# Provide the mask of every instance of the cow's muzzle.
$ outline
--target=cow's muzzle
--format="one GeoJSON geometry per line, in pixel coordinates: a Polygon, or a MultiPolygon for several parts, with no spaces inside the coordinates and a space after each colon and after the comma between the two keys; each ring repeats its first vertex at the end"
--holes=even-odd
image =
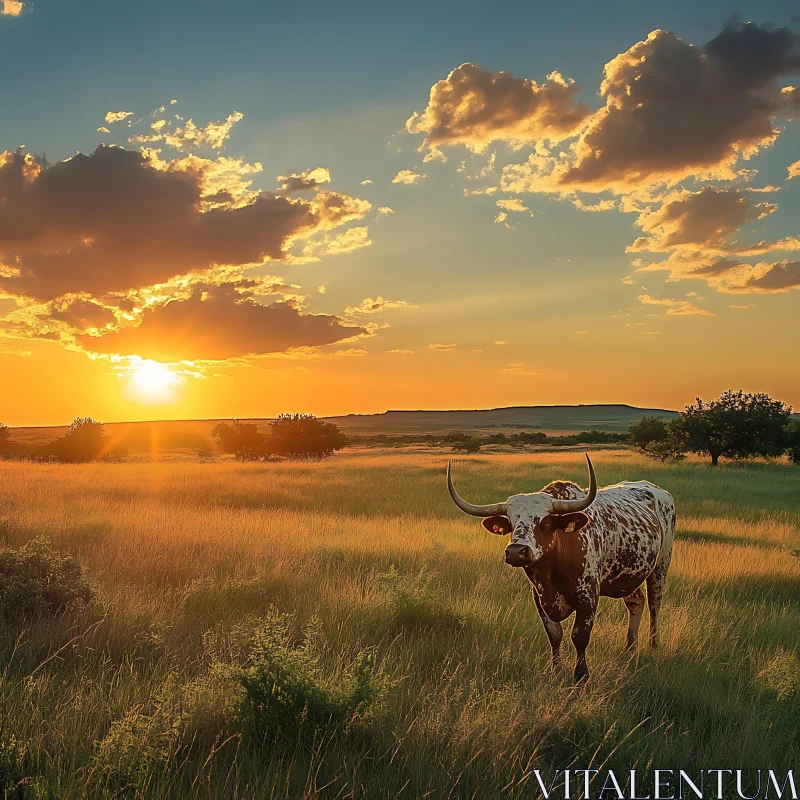
{"type": "Polygon", "coordinates": [[[534,558],[532,549],[527,544],[512,543],[507,546],[505,550],[505,562],[512,567],[524,567],[534,563],[534,558]]]}

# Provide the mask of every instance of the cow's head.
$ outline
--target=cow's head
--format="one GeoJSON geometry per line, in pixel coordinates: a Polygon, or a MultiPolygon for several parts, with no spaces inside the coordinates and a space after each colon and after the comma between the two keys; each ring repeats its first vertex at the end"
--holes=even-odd
{"type": "Polygon", "coordinates": [[[535,565],[553,550],[557,532],[576,533],[592,521],[583,511],[594,501],[597,491],[597,483],[593,467],[587,453],[586,458],[590,476],[590,487],[585,497],[576,499],[557,499],[544,492],[514,495],[504,502],[490,505],[473,505],[462,499],[455,490],[452,483],[450,464],[448,462],[447,475],[448,490],[455,504],[465,513],[483,518],[482,525],[488,532],[499,535],[511,535],[511,539],[505,551],[505,562],[514,567],[523,567],[535,565]]]}

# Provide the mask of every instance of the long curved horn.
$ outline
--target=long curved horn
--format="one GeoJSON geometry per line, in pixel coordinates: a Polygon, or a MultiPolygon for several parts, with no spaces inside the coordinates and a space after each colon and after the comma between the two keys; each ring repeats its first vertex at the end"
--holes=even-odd
{"type": "Polygon", "coordinates": [[[595,499],[597,492],[597,482],[595,472],[589,456],[585,453],[587,463],[590,477],[590,486],[585,498],[581,498],[572,500],[562,500],[554,499],[552,503],[553,513],[565,513],[582,511],[589,507],[595,499]]]}
{"type": "Polygon", "coordinates": [[[463,511],[468,514],[478,517],[488,517],[498,515],[507,515],[507,503],[499,503],[487,505],[473,505],[462,499],[455,490],[452,482],[451,471],[451,465],[448,461],[447,472],[447,484],[450,495],[456,505],[463,511]]]}

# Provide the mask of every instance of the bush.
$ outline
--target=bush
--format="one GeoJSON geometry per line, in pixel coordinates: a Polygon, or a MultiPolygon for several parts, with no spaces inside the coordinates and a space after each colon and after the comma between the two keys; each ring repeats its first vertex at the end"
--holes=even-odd
{"type": "Polygon", "coordinates": [[[268,456],[267,439],[263,434],[259,433],[256,424],[242,423],[234,419],[230,425],[223,422],[219,423],[212,428],[211,438],[223,452],[234,454],[238,460],[249,461],[260,460],[268,456]]]}
{"type": "Polygon", "coordinates": [[[270,423],[271,432],[268,443],[269,452],[291,458],[324,458],[330,456],[333,452],[346,446],[348,440],[336,425],[318,419],[312,415],[298,414],[282,414],[270,423]]]}
{"type": "Polygon", "coordinates": [[[438,627],[450,628],[464,626],[465,619],[452,611],[446,606],[436,585],[437,573],[424,567],[416,574],[402,575],[393,564],[388,571],[379,575],[378,579],[385,597],[385,609],[388,613],[388,624],[402,628],[438,627]]]}
{"type": "Polygon", "coordinates": [[[97,460],[109,454],[110,437],[108,437],[102,424],[89,417],[83,418],[79,417],[72,422],[65,436],[52,442],[44,448],[44,456],[63,463],[79,463],[97,460]]]}
{"type": "Polygon", "coordinates": [[[481,448],[481,442],[479,439],[472,437],[468,437],[458,442],[454,445],[453,450],[463,452],[470,454],[474,454],[479,452],[481,448]]]}
{"type": "Polygon", "coordinates": [[[63,556],[51,549],[46,539],[38,537],[16,551],[8,549],[0,552],[0,610],[5,621],[14,621],[22,618],[52,614],[73,609],[80,603],[87,603],[94,597],[79,564],[69,556],[63,556]]]}
{"type": "Polygon", "coordinates": [[[169,674],[149,710],[139,706],[129,709],[122,718],[114,721],[103,739],[95,742],[94,752],[89,764],[88,782],[91,787],[101,787],[112,792],[113,796],[126,792],[141,796],[134,791],[143,789],[157,775],[163,776],[177,771],[200,751],[204,753],[223,737],[231,735],[236,715],[237,685],[227,670],[215,662],[209,671],[184,683],[175,673],[169,674]]]}
{"type": "Polygon", "coordinates": [[[245,710],[251,714],[257,733],[266,738],[287,737],[291,739],[302,733],[311,735],[318,730],[334,727],[348,729],[359,719],[374,711],[385,695],[385,682],[376,668],[374,652],[361,650],[350,667],[335,678],[325,675],[318,650],[319,638],[319,623],[316,619],[306,628],[304,642],[292,647],[290,631],[291,617],[273,614],[257,634],[251,664],[241,672],[240,679],[245,691],[245,710]]]}
{"type": "Polygon", "coordinates": [[[38,796],[30,776],[33,770],[25,745],[19,742],[15,737],[3,734],[0,738],[0,793],[4,800],[29,800],[38,796]]]}

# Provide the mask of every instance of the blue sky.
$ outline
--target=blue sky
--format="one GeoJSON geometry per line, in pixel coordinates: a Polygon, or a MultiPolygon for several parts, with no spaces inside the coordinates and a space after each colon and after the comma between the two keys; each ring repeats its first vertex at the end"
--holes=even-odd
{"type": "MultiPolygon", "coordinates": [[[[587,213],[563,196],[544,191],[515,194],[530,212],[508,214],[507,225],[495,222],[499,195],[466,197],[463,190],[499,184],[503,166],[524,161],[529,151],[501,139],[476,156],[461,145],[442,147],[448,161],[423,163],[422,137],[403,130],[409,116],[424,109],[432,86],[465,61],[542,83],[554,69],[582,86],[576,98],[595,112],[605,101],[597,95],[605,64],[659,28],[701,47],[730,23],[755,22],[800,30],[798,3],[508,3],[300,4],[282,5],[251,2],[62,2],[35,0],[18,16],[0,16],[0,68],[3,74],[0,152],[20,146],[51,164],[105,142],[135,149],[125,122],[114,124],[110,135],[97,132],[109,110],[128,110],[147,127],[148,114],[163,105],[200,125],[242,112],[223,149],[198,151],[204,157],[232,156],[264,165],[251,188],[275,191],[275,177],[321,166],[331,171],[330,188],[395,211],[369,220],[370,246],[303,264],[271,260],[248,274],[278,275],[312,297],[304,302],[308,312],[340,315],[366,298],[382,297],[410,304],[370,318],[386,327],[349,349],[365,351],[356,359],[321,358],[297,364],[296,386],[275,389],[274,361],[258,361],[259,352],[211,369],[247,386],[254,405],[268,386],[276,405],[297,401],[319,382],[353,385],[336,400],[302,409],[326,413],[387,407],[504,405],[522,402],[633,402],[670,406],[735,385],[772,390],[800,404],[800,385],[781,371],[775,352],[762,364],[758,353],[781,350],[796,333],[796,291],[736,296],[700,281],[669,280],[670,272],[644,272],[628,284],[633,255],[624,251],[640,233],[636,213],[621,208],[621,193],[594,196],[619,201],[613,212],[587,213]],[[682,303],[693,289],[707,314],[678,314],[656,321],[644,314],[671,308],[636,299],[642,296],[682,303]],[[582,363],[593,342],[614,365],[611,376],[594,376],[598,363],[582,363]],[[412,350],[414,366],[388,367],[377,355],[392,350],[412,350]],[[404,168],[428,175],[416,185],[392,184],[393,177],[404,168]],[[626,324],[652,327],[654,336],[630,339],[626,324]],[[496,391],[468,378],[474,373],[495,375],[496,391]],[[451,353],[426,353],[431,344],[456,344],[451,353]],[[641,381],[630,381],[630,368],[646,371],[641,381]],[[661,375],[652,371],[653,358],[665,364],[661,375]],[[493,152],[497,161],[490,175],[487,159],[493,152]],[[730,305],[753,305],[746,314],[730,305]],[[561,359],[581,368],[563,370],[561,359]],[[484,179],[467,177],[483,169],[484,179]]],[[[800,157],[800,124],[775,119],[782,135],[736,168],[758,169],[745,188],[776,185],[774,194],[750,194],[750,203],[773,201],[778,208],[741,231],[752,239],[776,240],[797,235],[800,180],[787,180],[787,167],[800,157]]],[[[70,332],[60,341],[20,343],[18,328],[5,346],[11,363],[42,358],[68,373],[76,362],[70,332]]],[[[222,378],[205,380],[202,389],[187,377],[184,402],[211,414],[234,413],[222,378]]],[[[151,412],[110,396],[108,414],[132,416],[151,412]]],[[[749,265],[791,259],[791,253],[750,258],[749,265]]],[[[692,192],[701,185],[684,180],[671,189],[692,192]]],[[[96,380],[112,371],[99,362],[96,380]]]]}

